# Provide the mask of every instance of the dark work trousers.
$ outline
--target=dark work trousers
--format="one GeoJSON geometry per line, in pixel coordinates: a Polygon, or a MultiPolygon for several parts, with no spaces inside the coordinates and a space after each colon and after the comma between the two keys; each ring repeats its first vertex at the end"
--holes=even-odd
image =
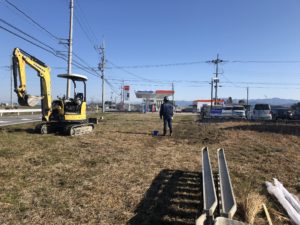
{"type": "Polygon", "coordinates": [[[172,133],[172,118],[170,117],[165,117],[163,118],[164,122],[164,127],[163,134],[166,135],[167,129],[167,125],[169,127],[170,133],[171,135],[172,133]]]}

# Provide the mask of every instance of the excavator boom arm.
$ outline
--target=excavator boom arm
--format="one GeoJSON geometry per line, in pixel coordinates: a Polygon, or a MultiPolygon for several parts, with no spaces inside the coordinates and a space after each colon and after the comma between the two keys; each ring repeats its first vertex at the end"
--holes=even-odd
{"type": "Polygon", "coordinates": [[[51,85],[50,68],[44,63],[38,59],[22,50],[16,47],[13,52],[12,62],[13,66],[14,85],[15,91],[18,97],[18,101],[20,105],[25,106],[35,106],[38,102],[38,100],[42,99],[42,112],[44,120],[49,121],[49,117],[51,113],[52,108],[51,85]],[[41,96],[38,97],[27,94],[27,90],[26,65],[30,66],[31,68],[35,70],[40,78],[41,87],[41,96]]]}

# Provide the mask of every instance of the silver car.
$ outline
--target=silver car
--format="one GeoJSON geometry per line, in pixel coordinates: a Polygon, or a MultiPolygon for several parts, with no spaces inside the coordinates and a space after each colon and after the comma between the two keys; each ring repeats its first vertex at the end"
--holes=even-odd
{"type": "Polygon", "coordinates": [[[271,106],[268,104],[256,104],[254,107],[252,117],[255,120],[272,120],[271,106]]]}
{"type": "Polygon", "coordinates": [[[224,118],[232,118],[233,114],[233,110],[232,112],[233,107],[231,106],[226,106],[222,108],[222,110],[221,117],[224,118]]]}
{"type": "Polygon", "coordinates": [[[238,118],[245,119],[246,117],[246,111],[244,107],[245,106],[234,106],[232,110],[232,113],[234,118],[238,118]]]}

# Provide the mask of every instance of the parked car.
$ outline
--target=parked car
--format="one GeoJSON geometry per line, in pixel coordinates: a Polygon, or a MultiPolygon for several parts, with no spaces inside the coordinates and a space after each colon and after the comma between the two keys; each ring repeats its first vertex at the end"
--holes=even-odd
{"type": "Polygon", "coordinates": [[[215,107],[212,107],[210,111],[210,116],[212,117],[216,117],[214,118],[218,117],[222,117],[222,108],[218,106],[213,106],[215,107]]]}
{"type": "Polygon", "coordinates": [[[295,111],[291,112],[291,119],[296,120],[300,120],[300,110],[299,109],[297,110],[293,110],[295,111]]]}
{"type": "Polygon", "coordinates": [[[245,106],[234,106],[232,109],[232,116],[235,118],[240,118],[245,119],[246,117],[246,111],[244,107],[245,106]]]}
{"type": "Polygon", "coordinates": [[[226,106],[222,108],[221,117],[224,118],[232,118],[233,116],[233,107],[231,106],[226,106]]]}
{"type": "Polygon", "coordinates": [[[291,111],[287,108],[272,108],[271,111],[272,115],[272,119],[275,120],[287,120],[292,119],[292,115],[293,115],[291,111]]]}
{"type": "Polygon", "coordinates": [[[191,107],[186,107],[188,108],[184,108],[180,111],[183,112],[189,112],[193,113],[196,112],[196,109],[195,109],[191,107]]]}
{"type": "Polygon", "coordinates": [[[254,106],[252,105],[245,105],[245,110],[246,118],[249,120],[253,119],[252,118],[253,110],[254,106]]]}
{"type": "Polygon", "coordinates": [[[256,104],[254,107],[252,117],[255,120],[272,120],[271,107],[269,104],[256,104]]]}

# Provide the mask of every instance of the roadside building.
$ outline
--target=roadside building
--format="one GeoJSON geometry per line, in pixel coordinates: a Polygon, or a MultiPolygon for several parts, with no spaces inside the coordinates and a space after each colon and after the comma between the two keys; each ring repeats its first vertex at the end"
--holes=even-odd
{"type": "Polygon", "coordinates": [[[224,99],[217,99],[216,102],[213,98],[213,100],[209,99],[200,99],[198,100],[194,100],[193,103],[193,108],[198,112],[200,112],[202,107],[205,106],[211,106],[212,103],[213,105],[214,107],[215,101],[217,105],[224,105],[224,99]]]}
{"type": "Polygon", "coordinates": [[[155,112],[160,110],[160,107],[163,102],[163,98],[166,96],[169,97],[173,95],[174,95],[175,92],[172,90],[157,90],[155,91],[137,91],[135,92],[136,98],[141,99],[143,100],[142,104],[143,112],[155,112]]]}

